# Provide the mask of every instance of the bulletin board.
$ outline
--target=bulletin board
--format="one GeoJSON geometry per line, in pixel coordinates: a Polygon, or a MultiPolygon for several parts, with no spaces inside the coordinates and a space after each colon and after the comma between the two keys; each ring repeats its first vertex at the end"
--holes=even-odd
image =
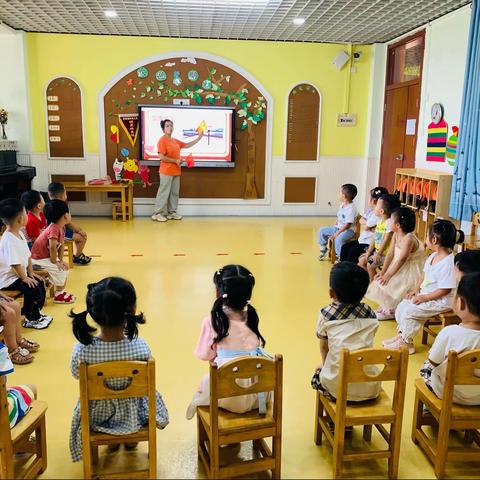
{"type": "Polygon", "coordinates": [[[46,88],[46,113],[47,119],[46,123],[49,158],[54,159],[85,159],[83,131],[82,95],[79,85],[72,79],[65,77],[58,77],[51,81],[46,88]]]}
{"type": "Polygon", "coordinates": [[[246,199],[265,198],[265,170],[267,131],[267,101],[253,84],[233,69],[207,59],[195,58],[172,57],[144,65],[130,72],[117,81],[104,96],[105,136],[107,172],[113,178],[123,166],[134,185],[134,197],[155,197],[159,183],[158,166],[143,167],[139,161],[140,169],[132,174],[131,170],[136,168],[131,161],[141,159],[139,134],[135,139],[136,125],[129,124],[126,129],[122,124],[122,116],[127,114],[134,115],[138,113],[138,104],[171,105],[175,99],[188,99],[191,105],[233,106],[236,110],[233,152],[235,168],[182,168],[181,188],[180,193],[181,198],[242,198],[246,199]]]}
{"type": "Polygon", "coordinates": [[[291,161],[316,161],[318,153],[318,142],[320,103],[320,97],[318,91],[312,86],[308,84],[299,84],[293,88],[289,95],[288,102],[287,135],[286,160],[291,161]]]}

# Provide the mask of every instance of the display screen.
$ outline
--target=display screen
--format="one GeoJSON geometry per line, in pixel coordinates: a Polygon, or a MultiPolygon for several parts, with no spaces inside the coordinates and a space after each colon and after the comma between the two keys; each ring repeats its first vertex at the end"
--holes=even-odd
{"type": "Polygon", "coordinates": [[[222,107],[172,106],[163,106],[143,105],[139,106],[142,158],[148,164],[159,164],[159,155],[157,149],[157,143],[164,134],[160,125],[161,120],[171,120],[174,125],[172,137],[187,143],[197,138],[200,130],[204,132],[203,138],[191,148],[185,148],[181,150],[181,157],[184,161],[190,153],[194,160],[194,167],[230,167],[234,166],[232,150],[234,125],[234,109],[222,107]]]}

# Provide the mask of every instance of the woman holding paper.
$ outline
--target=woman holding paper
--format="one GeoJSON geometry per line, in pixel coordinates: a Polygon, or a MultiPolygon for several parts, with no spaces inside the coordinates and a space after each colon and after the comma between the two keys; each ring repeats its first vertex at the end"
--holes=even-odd
{"type": "Polygon", "coordinates": [[[173,122],[170,120],[162,120],[160,123],[164,135],[158,141],[158,150],[160,161],[159,175],[160,183],[156,197],[154,214],[152,216],[152,220],[162,222],[169,220],[181,220],[182,216],[177,213],[180,186],[181,162],[180,150],[184,148],[190,148],[199,142],[203,136],[203,129],[199,129],[199,134],[197,138],[189,142],[185,143],[172,137],[173,129],[173,122]]]}

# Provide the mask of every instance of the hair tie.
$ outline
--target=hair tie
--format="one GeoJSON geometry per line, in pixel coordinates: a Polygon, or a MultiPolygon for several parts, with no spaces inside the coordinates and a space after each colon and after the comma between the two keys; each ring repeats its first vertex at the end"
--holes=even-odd
{"type": "Polygon", "coordinates": [[[222,293],[222,298],[226,299],[227,297],[228,299],[228,296],[225,292],[223,295],[222,293]]]}

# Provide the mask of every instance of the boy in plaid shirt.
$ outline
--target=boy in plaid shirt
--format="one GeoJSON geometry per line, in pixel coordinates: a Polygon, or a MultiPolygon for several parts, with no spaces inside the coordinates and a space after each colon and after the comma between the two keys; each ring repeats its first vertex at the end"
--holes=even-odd
{"type": "MultiPolygon", "coordinates": [[[[321,366],[316,369],[311,381],[312,387],[334,400],[337,394],[338,376],[341,350],[345,348],[351,351],[360,349],[373,347],[374,336],[378,328],[378,323],[375,312],[367,305],[361,302],[367,290],[369,283],[368,273],[360,267],[350,262],[342,262],[333,266],[330,275],[330,296],[333,302],[320,310],[316,330],[316,334],[320,341],[321,366]]],[[[347,397],[348,401],[362,401],[375,398],[380,394],[381,382],[349,383],[347,397]]],[[[369,367],[373,370],[367,373],[375,375],[374,367],[369,367]]]]}

